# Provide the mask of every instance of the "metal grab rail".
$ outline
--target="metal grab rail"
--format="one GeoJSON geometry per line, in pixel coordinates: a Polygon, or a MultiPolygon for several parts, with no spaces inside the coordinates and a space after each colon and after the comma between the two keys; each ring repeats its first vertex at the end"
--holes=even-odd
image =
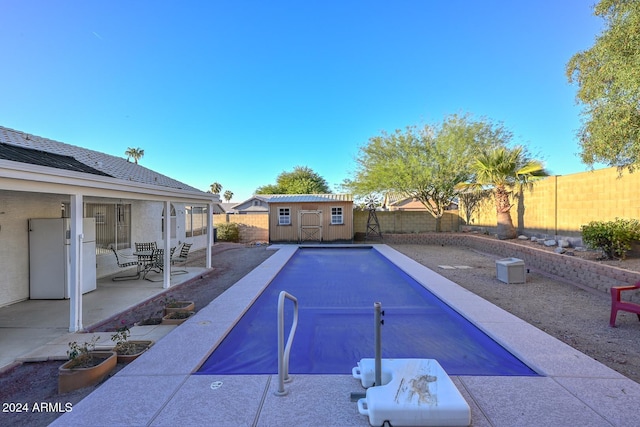
{"type": "Polygon", "coordinates": [[[287,392],[284,387],[284,383],[291,381],[288,371],[289,371],[289,357],[292,344],[298,321],[298,299],[285,291],[281,291],[279,295],[278,302],[278,378],[279,382],[278,389],[274,394],[278,396],[283,396],[287,394],[287,392]],[[291,330],[288,337],[286,347],[284,344],[284,306],[285,298],[289,299],[294,302],[294,316],[291,330]]]}

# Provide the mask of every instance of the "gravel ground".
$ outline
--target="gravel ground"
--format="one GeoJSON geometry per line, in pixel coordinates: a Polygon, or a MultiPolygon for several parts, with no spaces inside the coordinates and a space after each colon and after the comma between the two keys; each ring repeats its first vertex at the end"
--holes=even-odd
{"type": "MultiPolygon", "coordinates": [[[[608,323],[610,304],[610,295],[588,289],[584,289],[567,282],[560,281],[533,270],[528,274],[526,284],[504,284],[495,278],[495,261],[498,257],[462,247],[403,245],[391,245],[396,249],[453,281],[637,382],[640,382],[640,323],[635,315],[623,312],[618,315],[617,328],[609,328],[608,323]],[[467,265],[472,269],[442,269],[438,265],[467,265]]],[[[0,426],[45,426],[58,417],[67,403],[75,404],[96,388],[90,387],[63,395],[57,395],[57,372],[60,362],[24,363],[0,375],[0,400],[5,410],[8,403],[24,403],[31,409],[30,413],[0,412],[0,426]],[[39,409],[39,401],[47,405],[47,412],[34,413],[33,408],[39,409]]],[[[249,247],[231,244],[220,244],[215,246],[214,261],[215,270],[209,276],[171,291],[171,295],[178,299],[196,300],[196,310],[203,307],[273,253],[263,247],[249,247]]],[[[159,299],[105,322],[95,330],[112,331],[123,323],[129,324],[159,315],[159,299]]],[[[640,266],[640,259],[611,262],[624,268],[635,269],[640,266]]],[[[204,266],[204,252],[196,252],[190,261],[192,265],[204,266]]],[[[592,252],[578,255],[597,262],[592,252]]]]}
{"type": "MultiPolygon", "coordinates": [[[[570,283],[552,278],[532,269],[527,275],[525,284],[507,284],[497,280],[495,262],[499,257],[478,252],[468,248],[455,247],[405,245],[392,245],[395,249],[487,300],[606,365],[635,381],[640,383],[640,322],[635,314],[619,311],[615,328],[609,328],[610,298],[608,294],[588,288],[582,288],[570,283]],[[465,265],[472,269],[442,269],[438,265],[465,265]]],[[[637,265],[637,260],[626,260],[627,265],[637,265]]],[[[611,261],[619,265],[620,261],[611,261]]],[[[585,254],[587,258],[593,255],[585,254]]]]}

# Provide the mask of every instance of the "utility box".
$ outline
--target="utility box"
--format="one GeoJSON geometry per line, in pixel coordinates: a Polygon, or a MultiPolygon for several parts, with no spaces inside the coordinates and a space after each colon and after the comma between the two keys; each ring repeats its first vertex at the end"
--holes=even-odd
{"type": "Polygon", "coordinates": [[[525,283],[526,281],[524,260],[516,258],[504,258],[496,261],[496,271],[497,279],[508,284],[515,283],[525,283]]]}

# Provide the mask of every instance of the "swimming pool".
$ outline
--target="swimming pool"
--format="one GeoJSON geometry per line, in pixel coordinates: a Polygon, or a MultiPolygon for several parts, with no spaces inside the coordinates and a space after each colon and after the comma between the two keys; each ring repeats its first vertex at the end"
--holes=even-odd
{"type": "MultiPolygon", "coordinates": [[[[195,374],[275,374],[277,370],[277,341],[276,318],[278,294],[284,289],[299,299],[299,323],[291,354],[289,370],[292,374],[348,374],[360,359],[374,356],[373,302],[381,302],[385,313],[382,331],[382,357],[387,358],[435,358],[450,375],[537,375],[536,373],[375,250],[371,248],[324,248],[299,249],[195,374]]],[[[285,317],[288,326],[293,315],[291,305],[287,303],[285,317]]]]}

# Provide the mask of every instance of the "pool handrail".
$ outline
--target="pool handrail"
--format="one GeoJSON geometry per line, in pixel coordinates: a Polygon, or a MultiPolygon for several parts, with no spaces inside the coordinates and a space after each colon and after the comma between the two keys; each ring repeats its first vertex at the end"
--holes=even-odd
{"type": "Polygon", "coordinates": [[[298,299],[285,291],[281,291],[278,300],[278,311],[277,315],[278,329],[278,379],[279,383],[278,388],[274,395],[283,396],[288,393],[284,387],[284,382],[290,382],[289,372],[289,357],[294,336],[297,328],[298,320],[298,299]],[[284,344],[284,308],[285,298],[294,302],[294,315],[291,329],[287,341],[286,348],[284,344]]]}

